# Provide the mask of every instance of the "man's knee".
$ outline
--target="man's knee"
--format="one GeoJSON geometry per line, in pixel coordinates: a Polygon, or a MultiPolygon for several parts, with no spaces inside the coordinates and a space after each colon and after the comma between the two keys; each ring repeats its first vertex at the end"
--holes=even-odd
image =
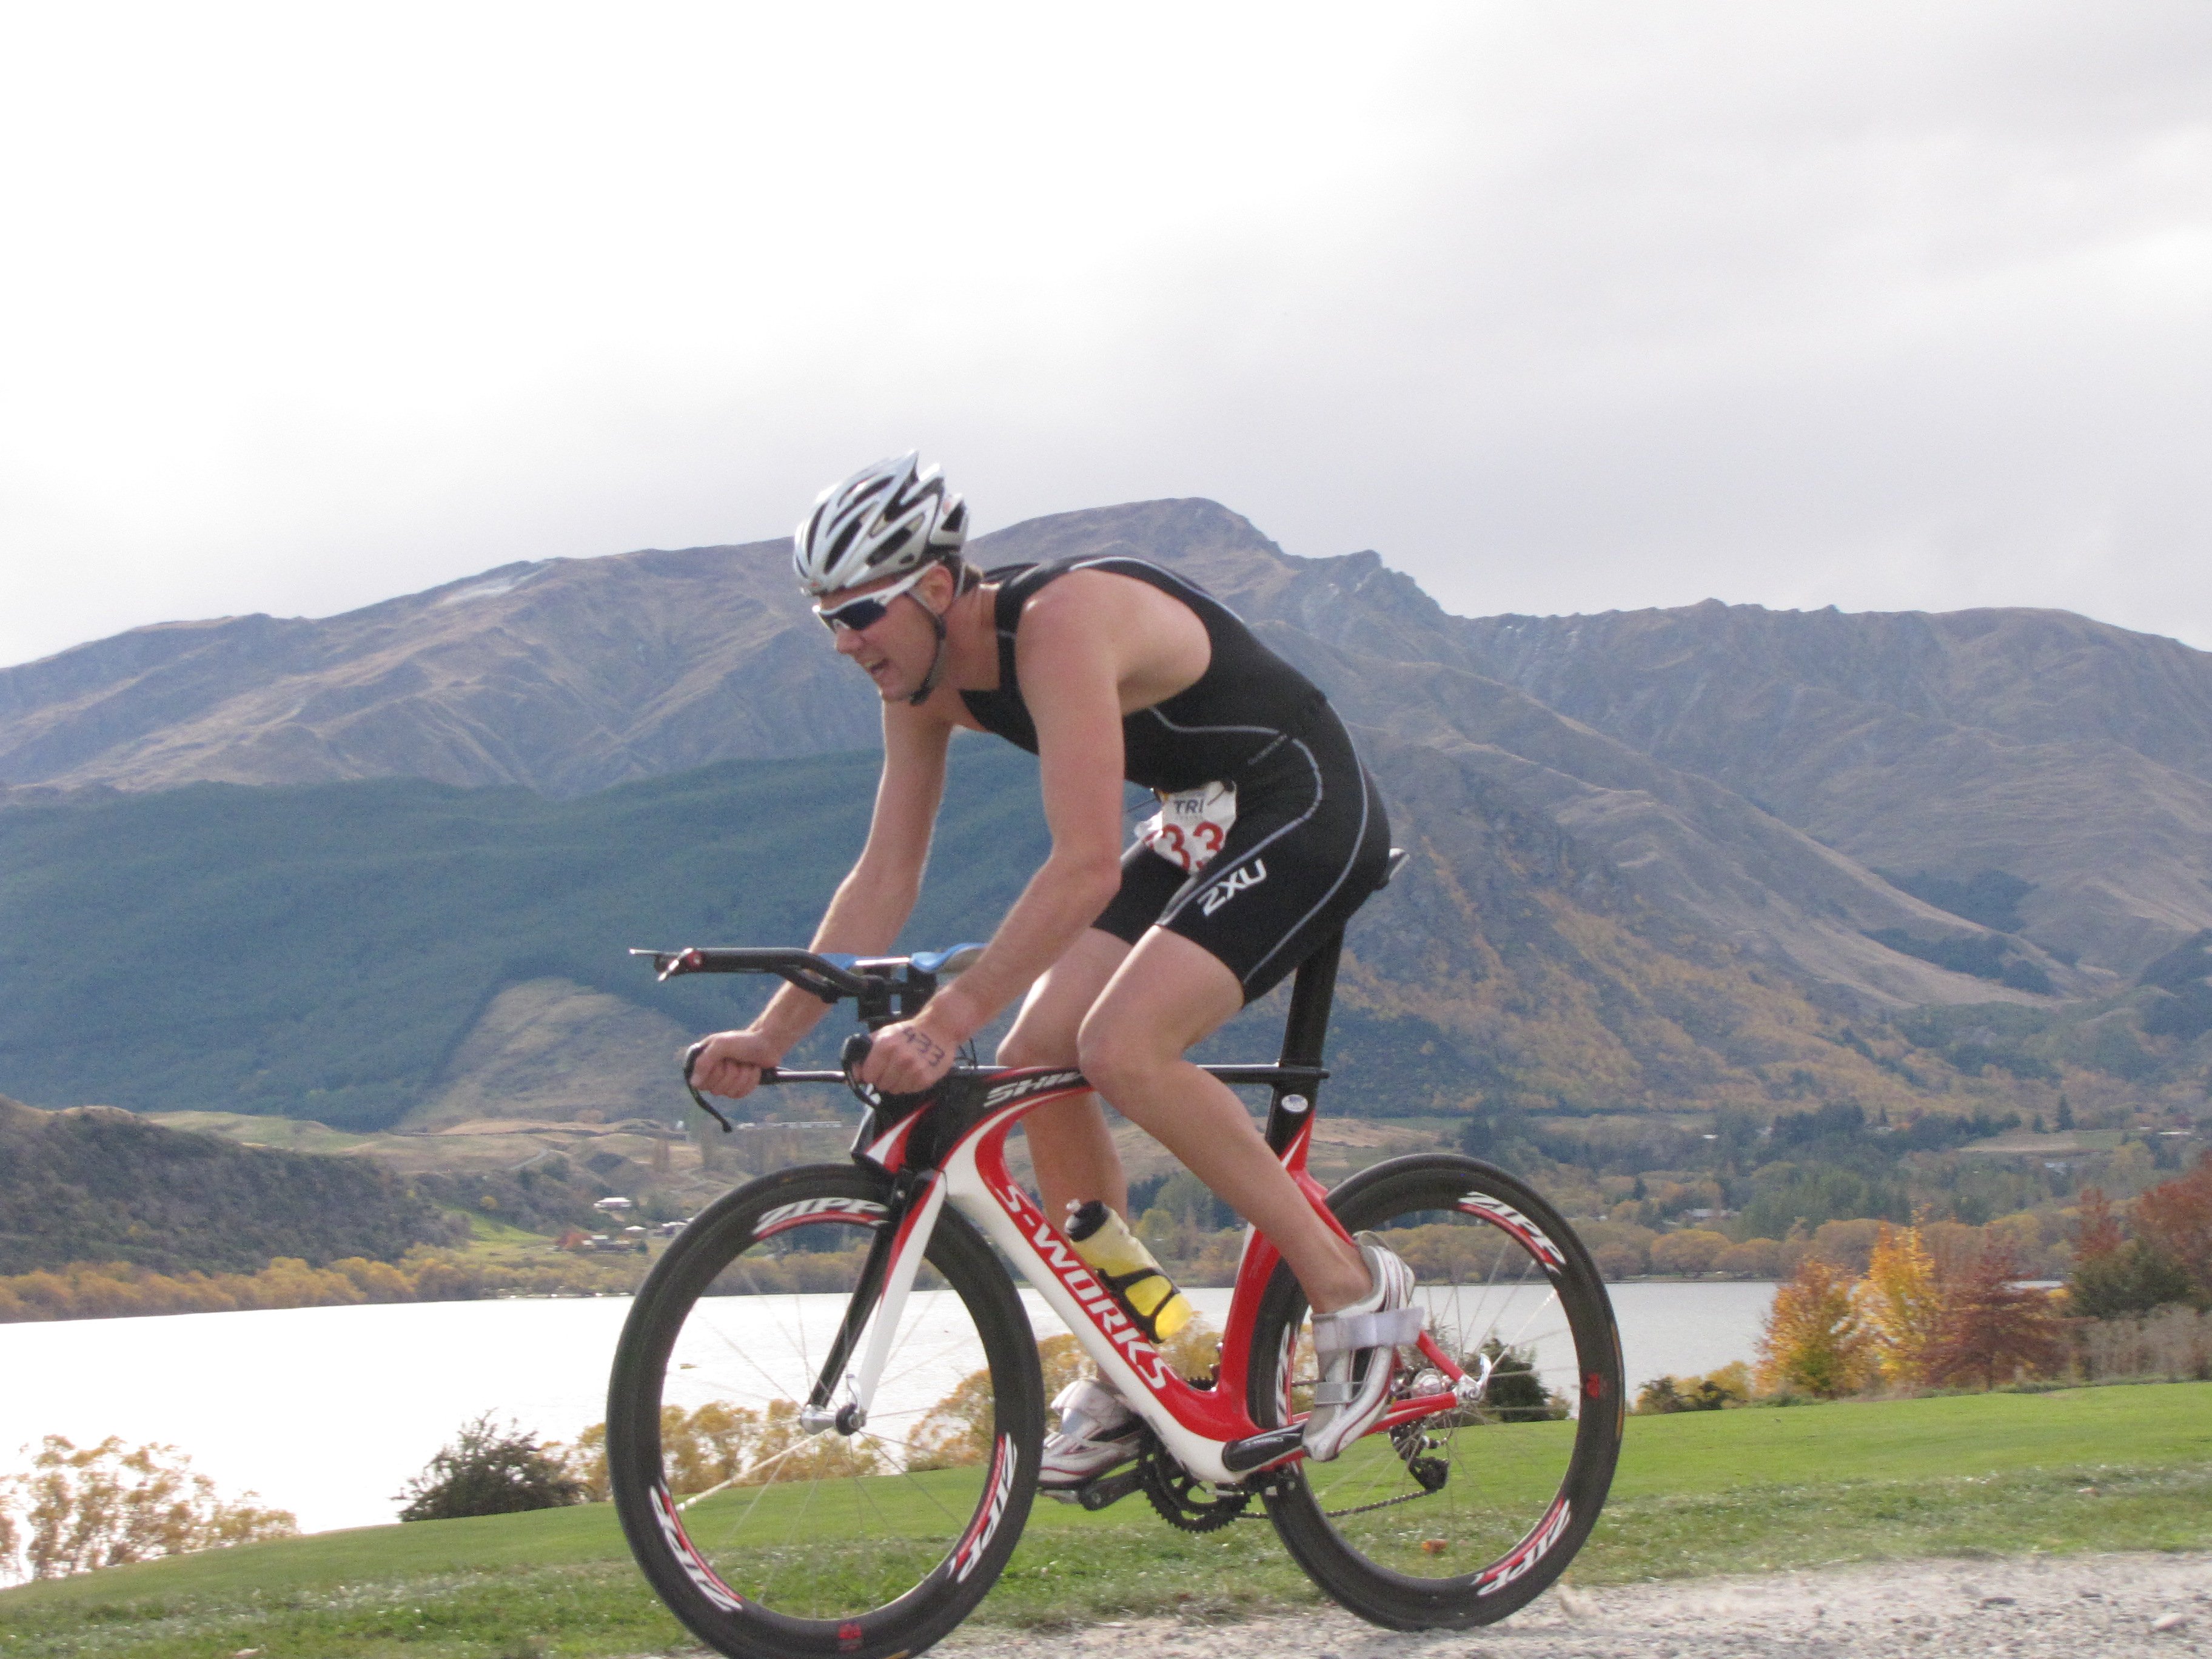
{"type": "Polygon", "coordinates": [[[1054,1032],[1018,1023],[998,1045],[994,1062],[1000,1066],[1020,1067],[1073,1065],[1077,1063],[1078,1044],[1071,1034],[1054,1032]]]}
{"type": "Polygon", "coordinates": [[[1147,1033],[1133,1029],[1127,1022],[1095,1014],[1085,1021],[1078,1035],[1077,1061],[1085,1076],[1109,1098],[1115,1101],[1118,1091],[1125,1095],[1162,1063],[1176,1056],[1160,1052],[1147,1033]]]}

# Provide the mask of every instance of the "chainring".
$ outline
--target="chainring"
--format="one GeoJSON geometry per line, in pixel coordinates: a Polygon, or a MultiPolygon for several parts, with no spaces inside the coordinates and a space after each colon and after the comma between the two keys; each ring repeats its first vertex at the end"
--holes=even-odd
{"type": "Polygon", "coordinates": [[[1176,1528],[1195,1534],[1207,1533],[1232,1523],[1249,1503],[1249,1493],[1240,1490],[1219,1491],[1197,1480],[1156,1444],[1148,1447],[1139,1464],[1144,1493],[1157,1513],[1176,1528]]]}

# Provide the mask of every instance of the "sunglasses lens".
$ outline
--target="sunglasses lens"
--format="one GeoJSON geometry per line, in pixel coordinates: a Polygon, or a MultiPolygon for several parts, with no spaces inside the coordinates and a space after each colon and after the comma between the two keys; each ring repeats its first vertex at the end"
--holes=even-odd
{"type": "Polygon", "coordinates": [[[817,612],[824,624],[834,631],[840,628],[859,631],[872,626],[886,614],[888,607],[874,597],[858,599],[830,611],[817,612]]]}

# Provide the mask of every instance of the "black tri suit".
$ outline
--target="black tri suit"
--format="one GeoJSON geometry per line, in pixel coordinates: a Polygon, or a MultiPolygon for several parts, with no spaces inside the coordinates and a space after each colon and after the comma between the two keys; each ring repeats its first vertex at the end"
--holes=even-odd
{"type": "Polygon", "coordinates": [[[1016,633],[1024,603],[1045,586],[1073,570],[1095,569],[1142,580],[1187,606],[1205,625],[1212,651],[1205,674],[1184,691],[1124,718],[1125,777],[1162,797],[1162,812],[1123,855],[1121,887],[1092,926],[1133,945],[1154,924],[1193,940],[1237,973],[1248,1003],[1269,991],[1360,906],[1386,875],[1390,835],[1383,803],[1342,724],[1320,690],[1261,642],[1234,613],[1195,584],[1141,559],[1104,556],[988,570],[984,580],[1000,584],[994,604],[1000,681],[996,690],[961,692],[969,711],[982,727],[1036,753],[1038,740],[1016,675],[1016,633]]]}

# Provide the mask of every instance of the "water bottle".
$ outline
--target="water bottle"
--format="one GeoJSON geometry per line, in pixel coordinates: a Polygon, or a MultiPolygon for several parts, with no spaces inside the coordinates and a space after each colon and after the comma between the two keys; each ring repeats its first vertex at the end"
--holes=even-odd
{"type": "Polygon", "coordinates": [[[1098,1200],[1071,1204],[1066,1232],[1079,1255],[1115,1296],[1139,1328],[1155,1344],[1165,1341],[1191,1321],[1194,1310],[1141,1241],[1132,1233],[1121,1218],[1098,1200]]]}

